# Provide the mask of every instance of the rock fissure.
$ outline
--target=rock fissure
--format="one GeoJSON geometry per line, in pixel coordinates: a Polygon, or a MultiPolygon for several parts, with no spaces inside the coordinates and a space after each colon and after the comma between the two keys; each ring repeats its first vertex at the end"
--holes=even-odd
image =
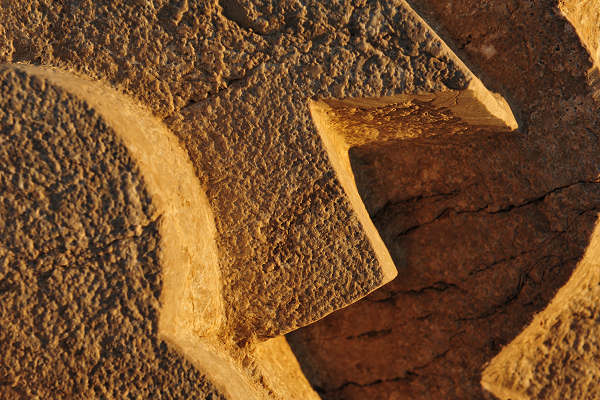
{"type": "MultiPolygon", "coordinates": [[[[513,210],[522,208],[531,205],[543,202],[549,196],[577,185],[592,184],[598,184],[599,182],[594,180],[590,181],[581,180],[574,183],[557,187],[546,192],[542,195],[516,204],[502,206],[498,209],[494,206],[490,204],[479,207],[475,209],[456,209],[452,207],[445,208],[435,217],[430,220],[410,227],[398,233],[397,237],[405,236],[413,232],[422,227],[434,224],[445,218],[453,218],[460,215],[484,213],[493,215],[512,212],[513,210]]],[[[390,202],[388,207],[408,202],[404,200],[400,202],[390,202]]],[[[422,199],[431,198],[430,196],[417,196],[413,198],[417,201],[422,199]]],[[[436,196],[445,196],[443,195],[433,195],[436,196]]]]}
{"type": "Polygon", "coordinates": [[[448,349],[444,351],[433,356],[430,361],[418,366],[416,366],[406,371],[405,371],[404,375],[390,378],[380,379],[374,381],[363,383],[351,381],[343,383],[342,385],[334,388],[329,388],[325,390],[321,389],[323,393],[324,392],[338,392],[349,386],[367,387],[379,385],[390,382],[395,382],[407,380],[413,380],[420,376],[419,371],[426,369],[431,365],[437,361],[447,356],[447,355],[452,350],[448,349]]]}

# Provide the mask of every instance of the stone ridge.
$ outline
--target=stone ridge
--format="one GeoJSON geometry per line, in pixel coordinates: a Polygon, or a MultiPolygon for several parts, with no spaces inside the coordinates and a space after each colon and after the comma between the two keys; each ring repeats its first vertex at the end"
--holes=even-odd
{"type": "Polygon", "coordinates": [[[373,47],[369,40],[368,13],[387,16],[372,22],[374,38],[404,27],[419,35],[424,56],[435,58],[443,72],[463,77],[461,85],[468,86],[474,76],[462,68],[423,22],[400,1],[397,8],[373,2],[368,9],[356,8],[356,29],[363,29],[366,34],[356,36],[348,24],[324,28],[329,33],[302,50],[301,38],[293,36],[293,31],[276,35],[277,40],[298,51],[287,51],[277,63],[265,63],[254,69],[243,80],[223,89],[217,94],[184,109],[182,118],[174,118],[174,132],[180,134],[199,170],[206,174],[208,195],[215,207],[226,282],[226,299],[248,299],[246,303],[232,302],[228,310],[233,328],[241,339],[255,332],[260,337],[269,337],[303,326],[357,300],[385,282],[379,255],[388,251],[375,251],[365,226],[358,218],[327,157],[310,113],[309,99],[339,97],[374,97],[409,92],[423,78],[421,88],[445,88],[444,83],[419,71],[409,74],[405,68],[411,57],[393,41],[386,41],[387,51],[373,47]],[[270,309],[266,318],[258,311],[270,309]]]}
{"type": "Polygon", "coordinates": [[[562,12],[572,25],[583,44],[596,64],[600,61],[600,3],[596,0],[582,2],[571,0],[559,0],[557,5],[559,10],[562,12]]]}
{"type": "Polygon", "coordinates": [[[177,337],[184,331],[192,331],[199,336],[216,336],[222,327],[224,316],[221,282],[215,236],[214,218],[206,197],[200,186],[186,152],[161,122],[134,104],[126,97],[102,84],[58,70],[44,67],[35,67],[23,64],[6,67],[22,71],[56,86],[85,101],[87,105],[101,115],[127,149],[144,179],[155,209],[154,213],[161,218],[160,230],[163,237],[160,256],[163,268],[164,288],[161,295],[162,304],[160,325],[161,335],[168,337],[177,337]]]}
{"type": "MultiPolygon", "coordinates": [[[[558,11],[558,1],[520,2],[505,0],[490,2],[425,0],[412,3],[488,87],[505,95],[519,121],[519,134],[452,135],[361,145],[349,151],[358,189],[367,209],[402,276],[361,301],[314,324],[287,335],[309,379],[323,399],[346,400],[387,397],[419,399],[480,399],[494,396],[481,388],[481,374],[485,365],[529,324],[535,314],[543,310],[568,278],[590,244],[600,208],[599,161],[600,150],[597,90],[590,79],[596,65],[571,23],[558,11]]],[[[381,108],[368,126],[371,131],[386,123],[389,109],[381,108]]]]}
{"type": "Polygon", "coordinates": [[[110,126],[89,106],[62,89],[15,69],[3,67],[0,71],[0,220],[2,236],[0,243],[0,370],[2,397],[8,399],[31,398],[121,398],[129,395],[151,398],[159,394],[164,398],[224,398],[201,373],[159,339],[159,304],[163,280],[159,255],[161,251],[160,220],[138,168],[110,126]]]}
{"type": "MultiPolygon", "coordinates": [[[[403,276],[377,294],[292,336],[308,376],[325,398],[361,399],[382,396],[459,399],[484,397],[479,383],[482,367],[541,310],[566,280],[588,246],[600,204],[597,94],[590,84],[594,77],[593,30],[578,38],[576,26],[588,13],[559,7],[569,1],[496,2],[423,0],[414,3],[490,88],[506,96],[519,119],[522,135],[455,135],[355,147],[350,156],[357,183],[369,213],[403,276]]],[[[310,1],[278,2],[267,0],[93,2],[88,0],[47,7],[44,1],[5,0],[0,11],[0,56],[1,60],[48,64],[81,71],[135,97],[165,119],[186,146],[214,207],[228,285],[226,298],[255,295],[270,282],[238,284],[246,267],[257,276],[288,277],[292,283],[304,279],[292,266],[310,264],[314,253],[325,266],[326,254],[341,254],[340,266],[357,261],[345,229],[350,217],[338,221],[332,211],[304,221],[314,208],[352,213],[311,120],[306,99],[363,98],[467,88],[472,79],[459,62],[447,56],[437,37],[401,1],[310,1]],[[324,201],[305,188],[333,192],[324,201]],[[306,250],[302,245],[314,242],[320,245],[306,250]],[[279,275],[269,273],[278,268],[288,269],[279,275]]],[[[236,331],[236,339],[244,343],[257,331],[262,339],[310,321],[309,315],[325,315],[332,310],[318,303],[314,311],[297,310],[284,286],[284,297],[262,303],[228,307],[230,327],[236,331]],[[276,326],[268,323],[288,308],[293,311],[276,326]],[[268,307],[270,315],[237,312],[268,307]]],[[[352,274],[342,270],[341,281],[351,283],[352,274]]]]}
{"type": "MultiPolygon", "coordinates": [[[[239,348],[228,342],[221,293],[221,282],[215,239],[213,216],[186,154],[162,123],[134,104],[127,98],[102,84],[55,69],[23,65],[1,66],[8,76],[18,75],[65,94],[61,100],[70,111],[69,103],[78,99],[107,130],[106,134],[89,131],[76,149],[67,148],[69,157],[77,160],[90,157],[81,147],[88,142],[95,151],[94,141],[106,142],[104,136],[111,135],[113,142],[125,149],[125,158],[132,158],[127,166],[138,178],[124,177],[127,182],[139,181],[147,197],[146,202],[151,205],[152,223],[157,235],[153,249],[160,275],[160,286],[154,293],[153,307],[160,300],[157,325],[158,331],[136,333],[141,336],[150,334],[150,338],[194,365],[184,367],[195,369],[206,376],[222,395],[229,399],[309,399],[317,397],[304,378],[284,338],[276,341],[268,341],[258,348],[239,348]],[[265,351],[278,356],[265,356],[265,351]]],[[[14,85],[9,80],[8,85],[18,90],[7,90],[7,115],[16,112],[22,113],[23,124],[30,124],[22,130],[28,133],[38,120],[47,120],[43,137],[37,138],[35,150],[54,145],[61,139],[52,130],[56,125],[47,114],[56,105],[50,101],[37,101],[45,106],[34,109],[21,107],[23,92],[30,103],[37,100],[36,94],[27,94],[31,87],[14,85]]],[[[123,207],[113,209],[116,219],[126,218],[117,214],[124,209],[130,211],[140,207],[140,202],[132,191],[124,188],[125,196],[117,189],[100,195],[105,202],[111,194],[124,203],[123,207]]],[[[43,242],[31,225],[38,223],[39,211],[35,204],[30,205],[31,223],[17,227],[30,236],[31,243],[43,242]]],[[[91,187],[86,189],[87,180],[83,176],[71,184],[69,191],[83,194],[88,201],[94,201],[99,194],[91,187]]],[[[121,270],[122,265],[114,265],[113,281],[130,274],[129,269],[144,269],[146,260],[137,258],[121,270]]],[[[117,180],[123,178],[111,166],[112,159],[103,160],[103,151],[112,152],[110,146],[94,153],[92,161],[112,169],[111,176],[117,180]]],[[[89,332],[90,307],[80,307],[72,318],[82,321],[80,331],[89,332]]],[[[92,260],[102,256],[103,246],[87,248],[85,246],[74,253],[92,260]]],[[[82,207],[75,207],[94,227],[105,222],[98,219],[98,212],[87,213],[82,207]]],[[[127,357],[143,364],[146,357],[134,347],[127,357]]],[[[36,164],[16,166],[17,174],[21,169],[25,175],[36,173],[36,164]]],[[[52,251],[55,257],[69,258],[71,253],[60,247],[52,251]]],[[[147,307],[143,302],[150,299],[146,296],[136,300],[136,308],[147,307]]],[[[148,239],[134,234],[125,236],[132,242],[148,239]]],[[[53,320],[45,329],[69,329],[65,326],[52,326],[53,320]]],[[[146,385],[135,393],[157,390],[146,385]]],[[[128,293],[140,291],[140,287],[124,288],[128,293]]],[[[72,120],[84,117],[74,113],[66,115],[72,120]]],[[[54,151],[64,156],[63,148],[57,145],[54,151]]],[[[69,233],[74,227],[62,227],[61,232],[69,233]]],[[[104,367],[98,366],[100,373],[111,374],[104,367]]],[[[66,349],[63,358],[75,357],[66,349]]],[[[93,288],[101,296],[106,288],[93,288]]],[[[115,308],[115,319],[123,318],[115,308]]],[[[10,120],[3,127],[11,131],[10,120]]],[[[70,173],[73,169],[64,168],[61,173],[70,173]]],[[[81,128],[81,122],[68,122],[81,128]]],[[[112,255],[116,259],[128,254],[112,255]]],[[[80,239],[88,239],[85,234],[80,234],[80,239]]],[[[115,244],[119,239],[112,239],[109,244],[115,244]]],[[[136,232],[142,228],[137,226],[132,228],[136,232]]],[[[81,292],[85,293],[85,288],[75,288],[81,292]]],[[[53,288],[46,288],[51,296],[53,288]]],[[[52,186],[48,190],[61,190],[52,186]]],[[[11,153],[11,146],[4,149],[11,153]]]]}

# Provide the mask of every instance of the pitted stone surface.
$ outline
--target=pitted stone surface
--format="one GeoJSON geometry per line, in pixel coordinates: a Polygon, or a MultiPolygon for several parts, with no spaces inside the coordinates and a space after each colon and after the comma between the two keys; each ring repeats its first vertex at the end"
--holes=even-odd
{"type": "Polygon", "coordinates": [[[9,399],[34,398],[105,398],[141,397],[180,398],[185,397],[222,398],[213,386],[181,356],[169,348],[158,338],[158,316],[162,279],[158,254],[160,250],[159,220],[138,169],[112,130],[94,110],[65,91],[17,70],[4,68],[0,71],[0,99],[0,219],[2,226],[0,253],[0,355],[1,397],[9,399]]]}
{"type": "Polygon", "coordinates": [[[400,278],[353,306],[288,336],[307,374],[324,399],[399,398],[424,399],[479,399],[492,396],[482,390],[480,382],[484,365],[529,324],[534,314],[542,310],[566,281],[588,247],[600,207],[598,113],[593,77],[593,60],[568,20],[555,8],[557,1],[528,2],[420,1],[413,4],[489,88],[506,96],[520,121],[520,135],[458,135],[361,146],[350,152],[358,187],[367,208],[399,270],[400,278]]]}
{"type": "MultiPolygon", "coordinates": [[[[542,309],[569,275],[586,248],[599,205],[597,111],[590,88],[592,63],[570,23],[558,14],[555,1],[527,2],[472,2],[415,1],[415,5],[489,87],[507,97],[520,121],[523,135],[416,140],[355,150],[351,156],[360,191],[403,277],[390,288],[294,336],[294,343],[306,372],[325,398],[482,398],[479,382],[482,366],[528,323],[532,314],[542,309]]],[[[327,261],[332,237],[340,264],[375,259],[362,253],[365,239],[346,240],[354,222],[318,140],[306,104],[307,97],[370,97],[468,87],[469,77],[441,52],[439,43],[425,26],[416,22],[403,2],[357,1],[306,2],[221,1],[53,2],[4,0],[0,9],[0,60],[60,65],[105,80],[139,100],[165,119],[187,147],[214,206],[220,204],[216,224],[224,239],[220,244],[230,285],[227,298],[240,293],[247,297],[266,286],[255,281],[236,287],[240,268],[262,265],[274,278],[302,281],[303,275],[292,269],[297,260],[327,261]],[[297,244],[314,243],[309,252],[297,244]],[[311,220],[312,208],[323,211],[311,220]]],[[[250,313],[244,319],[229,318],[240,340],[256,332],[267,337],[309,321],[308,315],[325,315],[330,307],[317,307],[315,314],[286,305],[266,302],[257,306],[277,310],[266,317],[250,313]],[[281,310],[293,310],[277,327],[264,322],[281,310]]],[[[341,273],[342,283],[352,275],[341,273]]]]}
{"type": "Polygon", "coordinates": [[[158,114],[168,118],[170,127],[186,145],[214,210],[221,254],[229,323],[240,341],[254,335],[267,338],[302,326],[356,300],[384,283],[384,274],[362,228],[333,173],[312,122],[308,106],[309,98],[352,97],[375,97],[410,92],[465,88],[474,78],[403,2],[331,1],[286,2],[276,11],[270,3],[189,1],[96,2],[84,1],[47,7],[40,0],[25,4],[8,2],[0,17],[4,20],[2,53],[5,61],[39,62],[76,70],[107,81],[151,107],[158,114]]]}
{"type": "MultiPolygon", "coordinates": [[[[43,282],[55,275],[62,286],[54,283],[42,288],[50,304],[57,295],[62,305],[65,297],[85,304],[68,310],[68,320],[77,322],[77,337],[70,342],[76,349],[89,343],[75,343],[86,332],[102,338],[101,344],[93,343],[96,352],[72,355],[66,347],[61,354],[51,348],[48,356],[80,364],[83,375],[91,362],[99,375],[97,386],[113,394],[91,392],[66,380],[63,387],[47,389],[86,397],[130,395],[135,396],[212,397],[217,391],[229,399],[311,399],[317,397],[304,378],[284,338],[266,342],[259,348],[249,345],[241,349],[228,340],[222,304],[220,275],[212,214],[187,155],[163,124],[120,94],[102,84],[60,70],[22,65],[2,66],[5,77],[5,120],[2,126],[8,134],[4,150],[6,168],[19,178],[5,179],[13,185],[6,187],[7,205],[6,222],[15,226],[12,238],[2,238],[2,248],[7,247],[8,271],[36,266],[43,269],[43,282]],[[125,324],[128,338],[115,337],[116,341],[134,342],[124,358],[145,365],[129,370],[142,380],[129,387],[120,385],[113,366],[105,363],[124,363],[102,354],[120,323],[125,324]],[[77,195],[55,207],[36,202],[15,207],[12,202],[19,189],[27,188],[35,199],[60,199],[62,185],[38,178],[45,164],[37,165],[40,158],[56,167],[56,179],[73,176],[66,192],[77,195]],[[35,250],[37,242],[43,244],[38,225],[69,235],[78,235],[78,243],[59,237],[55,248],[29,256],[11,244],[13,240],[35,250]],[[148,341],[159,345],[162,352],[168,351],[173,363],[183,363],[179,369],[169,372],[173,365],[160,361],[161,372],[153,371],[155,358],[161,360],[162,355],[149,356],[147,348],[137,344],[148,341]],[[163,379],[187,379],[174,375],[199,376],[199,384],[184,382],[179,392],[171,394],[170,381],[156,384],[147,379],[156,374],[166,375],[163,379]],[[92,245],[85,234],[77,231],[79,218],[92,230],[108,231],[107,245],[98,237],[92,245]],[[101,263],[88,268],[101,271],[99,279],[93,272],[80,279],[75,276],[63,279],[61,273],[70,274],[79,262],[85,272],[89,260],[101,263]],[[143,272],[149,268],[154,284],[150,285],[131,280],[132,271],[143,272]],[[144,226],[138,220],[126,224],[129,215],[152,215],[144,226]],[[134,245],[151,246],[151,256],[138,255],[134,245]],[[94,320],[103,313],[110,313],[110,322],[99,325],[94,320]],[[123,306],[97,304],[101,301],[129,301],[123,306]],[[125,300],[114,297],[114,285],[124,292],[125,300]],[[126,246],[110,247],[110,254],[104,255],[105,247],[118,244],[127,239],[126,246]],[[118,225],[97,215],[114,215],[118,225]],[[150,224],[155,236],[141,235],[150,224]],[[195,389],[203,389],[207,377],[211,383],[202,394],[195,389]],[[153,330],[142,329],[141,322],[152,324],[153,330]],[[126,320],[132,314],[138,321],[132,325],[126,320]],[[73,286],[70,291],[65,288],[71,278],[73,286]],[[116,229],[123,237],[108,234],[116,229]],[[16,147],[24,145],[22,154],[16,147]],[[19,262],[8,262],[16,256],[19,262]],[[265,350],[274,354],[265,357],[265,350]]],[[[57,335],[70,329],[59,309],[59,318],[34,319],[41,314],[41,305],[24,297],[19,305],[22,320],[36,319],[30,328],[47,330],[41,346],[58,341],[57,335]]],[[[17,370],[13,372],[15,382],[23,384],[28,372],[17,370]]],[[[34,380],[22,392],[35,392],[44,383],[34,380]]],[[[10,352],[13,364],[19,362],[18,356],[10,352]]],[[[10,300],[2,306],[15,310],[10,300]]],[[[9,287],[18,280],[13,276],[8,282],[9,287]]],[[[1,321],[3,325],[12,326],[10,321],[1,321]]]]}
{"type": "Polygon", "coordinates": [[[3,60],[50,64],[76,70],[107,81],[135,97],[169,120],[171,128],[185,143],[204,183],[215,214],[220,243],[229,321],[240,341],[252,336],[269,337],[294,329],[352,302],[384,283],[382,270],[327,161],[310,118],[307,100],[312,97],[377,96],[431,89],[462,88],[473,78],[446,55],[443,46],[402,2],[289,2],[278,13],[282,20],[268,23],[279,28],[269,32],[260,14],[275,12],[268,4],[200,2],[79,2],[47,6],[41,0],[30,3],[8,2],[2,11],[3,60]]]}

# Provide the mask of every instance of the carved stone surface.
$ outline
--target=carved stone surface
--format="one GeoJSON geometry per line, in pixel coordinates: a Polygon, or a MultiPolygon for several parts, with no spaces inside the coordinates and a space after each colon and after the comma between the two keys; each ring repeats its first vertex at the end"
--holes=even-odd
{"type": "MultiPolygon", "coordinates": [[[[399,398],[424,399],[479,399],[485,397],[480,384],[483,367],[530,323],[535,313],[542,311],[566,281],[588,247],[600,207],[598,119],[595,84],[596,68],[590,55],[576,31],[552,1],[533,2],[415,1],[413,5],[492,91],[501,93],[509,102],[519,122],[519,135],[448,136],[358,147],[350,152],[359,192],[398,269],[400,277],[366,299],[315,324],[289,335],[307,375],[324,399],[399,398]]],[[[571,398],[593,398],[592,392],[571,398]]],[[[560,366],[554,366],[557,377],[562,372],[560,366]]],[[[376,127],[378,120],[373,118],[370,128],[376,127]]],[[[509,371],[517,365],[503,364],[509,371]]]]}
{"type": "MultiPolygon", "coordinates": [[[[18,69],[3,67],[0,71],[0,219],[2,235],[0,243],[0,349],[1,398],[120,398],[129,394],[149,398],[159,390],[167,397],[222,397],[204,377],[159,338],[159,302],[165,274],[161,272],[162,256],[177,257],[177,252],[167,248],[160,234],[177,216],[166,215],[156,191],[161,185],[147,171],[154,166],[132,156],[129,148],[143,143],[140,127],[151,128],[144,117],[139,124],[120,125],[97,110],[65,88],[18,69]]],[[[180,153],[166,149],[153,157],[156,161],[181,163],[180,153]]],[[[125,122],[130,115],[126,104],[120,103],[125,122]]],[[[168,143],[167,138],[159,138],[154,143],[168,143]]]]}
{"type": "Polygon", "coordinates": [[[1,67],[1,202],[2,239],[0,243],[2,298],[0,308],[3,388],[1,393],[9,398],[104,397],[118,398],[129,393],[149,398],[160,392],[163,396],[240,399],[285,398],[315,399],[284,339],[268,341],[254,348],[239,349],[221,339],[227,336],[213,215],[186,153],[163,124],[111,88],[70,74],[45,68],[17,65],[1,67]]]}
{"type": "MultiPolygon", "coordinates": [[[[0,369],[0,393],[11,398],[61,396],[151,396],[158,390],[165,397],[316,398],[281,334],[304,326],[354,302],[398,275],[393,283],[352,306],[288,336],[305,375],[324,399],[405,398],[479,399],[486,395],[479,384],[484,366],[546,306],[587,250],[600,207],[598,117],[598,9],[595,1],[420,1],[413,4],[450,47],[403,1],[355,0],[242,0],[30,1],[4,0],[0,2],[0,63],[46,64],[86,76],[103,87],[95,95],[39,67],[3,67],[1,120],[0,211],[0,342],[5,354],[0,369]],[[152,121],[179,140],[153,146],[144,141],[156,134],[152,121]],[[142,142],[127,142],[129,124],[142,142]],[[130,105],[139,109],[120,120],[130,105]],[[50,136],[66,139],[58,143],[47,141],[50,136]],[[167,147],[182,155],[162,154],[167,147]]],[[[570,309],[550,308],[535,321],[562,321],[549,335],[568,339],[549,353],[515,340],[488,368],[483,385],[495,395],[592,397],[596,386],[577,379],[579,370],[595,360],[592,318],[577,319],[570,309]],[[592,352],[560,369],[556,362],[580,351],[574,342],[587,344],[592,352]],[[505,372],[510,369],[526,374],[518,378],[505,372]],[[556,384],[552,374],[566,377],[556,384]]],[[[593,301],[569,295],[568,302],[595,316],[593,301]]],[[[579,270],[590,271],[594,264],[583,259],[579,270]]],[[[550,333],[543,329],[529,344],[550,333]]]]}
{"type": "Polygon", "coordinates": [[[475,79],[403,1],[359,5],[333,2],[288,3],[279,7],[266,35],[253,24],[276,10],[267,4],[198,2],[111,2],[107,4],[85,1],[46,8],[36,1],[24,5],[21,14],[17,5],[3,9],[5,61],[39,62],[81,71],[94,78],[105,80],[135,97],[161,115],[188,150],[214,211],[228,323],[238,341],[275,336],[313,321],[364,296],[393,277],[388,256],[384,246],[372,246],[374,229],[364,231],[330,166],[311,119],[307,100],[312,98],[388,96],[403,93],[465,88],[475,79]],[[396,31],[401,32],[404,41],[390,40],[396,31]]]}
{"type": "Polygon", "coordinates": [[[482,381],[483,387],[503,400],[554,399],[592,399],[600,396],[598,381],[600,377],[600,365],[599,361],[600,349],[600,311],[598,305],[600,294],[600,237],[597,227],[591,236],[589,245],[583,258],[567,284],[561,288],[548,307],[534,318],[530,325],[492,360],[483,373],[482,381]]]}

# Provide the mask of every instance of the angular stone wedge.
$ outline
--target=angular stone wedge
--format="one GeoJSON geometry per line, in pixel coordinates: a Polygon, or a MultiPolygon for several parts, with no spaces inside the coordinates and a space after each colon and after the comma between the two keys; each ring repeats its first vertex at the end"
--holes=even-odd
{"type": "Polygon", "coordinates": [[[517,128],[517,123],[506,101],[488,91],[478,79],[473,79],[468,88],[462,91],[449,90],[444,92],[412,95],[402,95],[370,99],[319,100],[309,102],[312,117],[337,176],[349,199],[375,251],[384,274],[383,283],[387,282],[395,277],[397,272],[386,248],[370,218],[358,192],[349,157],[350,148],[372,143],[379,143],[387,141],[466,133],[479,129],[492,130],[496,132],[511,131],[517,128]]]}
{"type": "MultiPolygon", "coordinates": [[[[348,153],[350,148],[363,145],[388,141],[472,132],[478,129],[500,132],[509,132],[518,129],[518,124],[507,101],[501,95],[490,92],[482,83],[446,45],[431,31],[440,52],[460,67],[469,83],[465,90],[449,90],[432,93],[401,94],[376,98],[358,98],[310,100],[309,105],[311,115],[336,174],[373,248],[383,273],[382,285],[393,279],[397,272],[386,248],[370,218],[358,192],[348,153]]],[[[421,24],[427,25],[419,16],[413,13],[413,18],[421,24]]]]}
{"type": "Polygon", "coordinates": [[[113,89],[63,71],[25,65],[0,65],[0,272],[0,376],[7,377],[6,393],[35,398],[77,397],[90,398],[122,398],[128,391],[151,399],[157,391],[175,398],[263,399],[276,397],[302,399],[317,399],[283,337],[263,344],[254,351],[235,348],[227,340],[221,278],[212,211],[186,152],[162,122],[113,89]]]}
{"type": "MultiPolygon", "coordinates": [[[[452,91],[423,75],[423,80],[443,93],[415,95],[405,93],[415,87],[420,72],[407,72],[405,49],[396,48],[397,42],[392,39],[396,61],[382,61],[388,57],[380,50],[344,38],[346,34],[332,35],[333,42],[322,46],[316,42],[306,48],[311,50],[300,59],[285,56],[278,61],[260,64],[239,81],[208,97],[184,108],[177,130],[208,184],[207,194],[215,212],[223,268],[224,292],[228,321],[240,342],[254,336],[263,339],[286,333],[309,324],[355,302],[386,283],[396,275],[395,268],[356,191],[346,153],[348,147],[357,144],[326,133],[329,123],[320,111],[347,102],[346,98],[371,98],[380,100],[358,100],[362,107],[391,107],[397,103],[419,102],[444,113],[450,109],[468,123],[512,131],[518,126],[504,98],[488,91],[422,20],[402,1],[385,3],[386,23],[394,32],[409,30],[421,47],[444,62],[449,76],[448,85],[466,90],[452,91]]],[[[393,136],[401,136],[412,120],[396,118],[393,136]]],[[[432,120],[428,129],[450,135],[432,120]]],[[[340,31],[348,28],[340,21],[340,31]]]]}
{"type": "Polygon", "coordinates": [[[502,400],[559,399],[595,399],[600,397],[600,323],[600,229],[597,223],[585,254],[568,282],[558,292],[546,309],[535,317],[529,326],[497,355],[484,370],[481,381],[484,388],[502,400]]]}

